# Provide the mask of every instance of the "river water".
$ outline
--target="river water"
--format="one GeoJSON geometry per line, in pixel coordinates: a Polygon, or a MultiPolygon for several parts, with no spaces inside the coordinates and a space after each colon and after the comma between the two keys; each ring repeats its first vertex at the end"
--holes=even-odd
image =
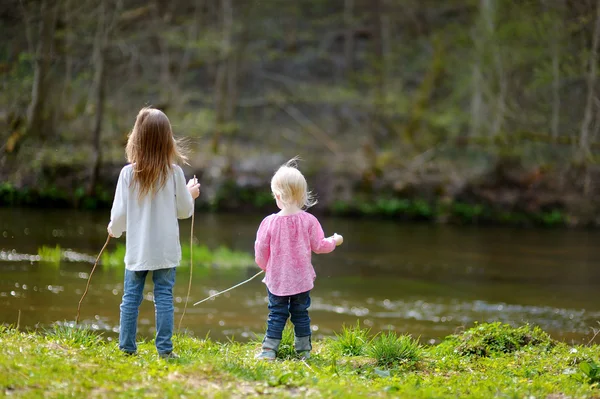
{"type": "MultiPolygon", "coordinates": [[[[331,254],[312,256],[317,275],[310,312],[315,337],[330,336],[358,320],[373,333],[389,329],[419,337],[423,343],[436,343],[448,335],[479,322],[501,321],[517,326],[527,323],[538,325],[558,339],[571,343],[587,343],[600,326],[600,231],[443,226],[422,224],[409,224],[380,220],[323,218],[321,222],[327,235],[336,232],[344,235],[345,243],[331,254]]],[[[54,323],[73,323],[92,265],[91,261],[105,242],[109,211],[91,212],[0,208],[0,323],[18,325],[23,329],[47,328],[54,323]],[[70,259],[57,266],[37,261],[35,256],[39,247],[57,245],[70,250],[70,259]]],[[[267,314],[265,287],[258,278],[228,293],[194,307],[190,304],[248,278],[260,269],[252,266],[231,272],[217,269],[194,276],[190,301],[181,328],[196,336],[208,336],[217,340],[248,340],[264,332],[267,314]]],[[[118,330],[119,308],[123,286],[123,268],[98,268],[92,278],[90,289],[81,307],[81,322],[103,332],[108,339],[115,339],[118,330]]],[[[264,215],[199,214],[195,216],[194,232],[197,240],[213,248],[222,245],[252,254],[256,229],[264,215]]],[[[151,337],[154,332],[154,312],[152,300],[152,283],[149,277],[140,311],[139,330],[140,336],[151,337]]],[[[177,328],[188,288],[189,268],[179,270],[175,291],[176,310],[175,323],[177,328]]],[[[182,240],[189,238],[190,219],[180,222],[182,240]]]]}

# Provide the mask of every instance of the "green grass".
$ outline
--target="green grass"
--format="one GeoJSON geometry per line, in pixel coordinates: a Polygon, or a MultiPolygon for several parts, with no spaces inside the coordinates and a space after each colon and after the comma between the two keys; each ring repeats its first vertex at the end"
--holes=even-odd
{"type": "MultiPolygon", "coordinates": [[[[120,353],[115,342],[106,340],[92,331],[63,325],[38,333],[24,332],[0,325],[0,386],[5,396],[34,398],[91,397],[159,397],[163,398],[196,397],[204,398],[255,397],[285,398],[294,397],[329,398],[395,397],[412,398],[590,398],[600,396],[598,373],[600,349],[597,345],[573,346],[553,341],[549,346],[540,333],[529,327],[522,329],[496,324],[482,324],[454,336],[435,346],[421,346],[410,337],[388,332],[367,340],[363,356],[345,356],[340,353],[335,339],[314,340],[312,358],[303,363],[293,355],[290,345],[293,334],[288,327],[284,340],[285,344],[275,362],[258,362],[253,358],[260,348],[260,341],[245,343],[233,341],[223,343],[181,335],[174,336],[175,351],[181,356],[176,360],[166,361],[158,358],[152,341],[140,342],[137,355],[129,356],[120,353]],[[458,350],[471,341],[489,346],[489,357],[458,350]],[[535,338],[518,345],[499,345],[527,335],[535,338]],[[376,356],[393,353],[395,360],[382,362],[376,356]],[[483,337],[494,335],[495,339],[482,342],[483,337]],[[399,359],[412,359],[411,367],[399,359]]],[[[364,337],[364,331],[356,326],[338,335],[354,341],[349,335],[364,337]]]]}
{"type": "Polygon", "coordinates": [[[46,246],[41,246],[43,247],[38,248],[38,256],[40,257],[40,261],[57,266],[60,265],[62,258],[62,248],[57,244],[54,248],[46,246]]]}
{"type": "Polygon", "coordinates": [[[418,341],[407,335],[397,336],[394,332],[379,333],[372,341],[367,352],[370,356],[376,360],[377,365],[387,367],[398,365],[404,363],[413,364],[421,359],[421,348],[418,341]]]}
{"type": "MultiPolygon", "coordinates": [[[[252,255],[248,253],[239,251],[235,251],[222,246],[212,250],[204,245],[195,245],[191,254],[194,267],[216,267],[222,269],[242,268],[254,265],[254,259],[252,255]]],[[[105,251],[102,256],[101,261],[102,265],[109,267],[124,267],[125,248],[124,244],[118,243],[114,249],[105,251]]],[[[185,267],[190,265],[190,244],[181,243],[182,255],[181,265],[185,267]]]]}
{"type": "MultiPolygon", "coordinates": [[[[239,251],[235,251],[223,246],[218,247],[212,250],[205,245],[195,245],[192,252],[189,244],[181,244],[182,254],[181,267],[188,267],[190,264],[190,255],[192,255],[192,261],[195,268],[200,268],[207,269],[212,267],[222,269],[238,269],[254,265],[254,259],[251,253],[239,251]]],[[[106,249],[102,255],[100,264],[106,267],[113,268],[124,268],[125,244],[119,243],[111,249],[106,249]]],[[[54,266],[59,266],[64,257],[64,250],[58,245],[54,247],[43,246],[38,249],[38,254],[40,261],[54,266]]]]}
{"type": "Polygon", "coordinates": [[[364,354],[369,340],[370,329],[362,329],[358,320],[355,326],[349,327],[343,325],[340,333],[335,333],[335,339],[332,344],[332,346],[336,353],[341,356],[360,356],[364,354]]]}

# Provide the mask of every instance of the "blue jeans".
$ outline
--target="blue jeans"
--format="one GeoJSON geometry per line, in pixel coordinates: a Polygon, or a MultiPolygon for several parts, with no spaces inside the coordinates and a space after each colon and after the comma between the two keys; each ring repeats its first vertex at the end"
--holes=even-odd
{"type": "Polygon", "coordinates": [[[308,313],[308,309],[311,303],[310,295],[310,291],[288,296],[278,296],[273,294],[267,289],[269,302],[268,304],[269,314],[267,322],[267,327],[266,338],[281,340],[283,331],[289,316],[294,326],[294,332],[296,337],[305,337],[311,335],[310,320],[308,313]]]}
{"type": "MultiPolygon", "coordinates": [[[[174,320],[173,289],[175,282],[175,268],[169,268],[151,271],[154,285],[154,294],[156,333],[155,345],[159,354],[167,354],[173,351],[172,339],[174,320]]],[[[136,341],[137,323],[139,308],[143,298],[143,293],[146,277],[149,271],[132,271],[125,269],[124,292],[120,309],[120,322],[119,345],[120,350],[129,353],[135,353],[137,349],[136,341]]]]}

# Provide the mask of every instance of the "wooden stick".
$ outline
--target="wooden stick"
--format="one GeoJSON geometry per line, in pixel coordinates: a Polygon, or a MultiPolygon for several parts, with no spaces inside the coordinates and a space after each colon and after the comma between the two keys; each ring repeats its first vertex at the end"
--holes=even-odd
{"type": "Polygon", "coordinates": [[[261,270],[253,276],[246,280],[234,286],[222,291],[212,295],[202,300],[195,303],[194,302],[194,306],[195,306],[210,299],[229,291],[242,285],[250,281],[265,271],[261,270]]]}
{"type": "Polygon", "coordinates": [[[81,304],[86,295],[88,291],[91,279],[96,267],[103,252],[107,246],[109,242],[111,237],[110,234],[109,234],[105,243],[101,250],[89,275],[85,291],[82,296],[79,302],[78,306],[76,319],[75,324],[77,325],[79,321],[81,304]]]}
{"type": "MultiPolygon", "coordinates": [[[[187,307],[190,295],[192,282],[193,264],[193,237],[194,223],[194,219],[195,209],[192,213],[191,227],[190,240],[190,274],[189,279],[188,290],[185,303],[183,312],[180,319],[178,327],[178,331],[180,330],[183,319],[186,312],[187,307]]],[[[194,182],[197,183],[196,175],[194,175],[194,182]]]]}
{"type": "Polygon", "coordinates": [[[16,330],[18,331],[20,327],[21,311],[21,309],[19,309],[18,312],[18,317],[16,326],[16,330]]]}

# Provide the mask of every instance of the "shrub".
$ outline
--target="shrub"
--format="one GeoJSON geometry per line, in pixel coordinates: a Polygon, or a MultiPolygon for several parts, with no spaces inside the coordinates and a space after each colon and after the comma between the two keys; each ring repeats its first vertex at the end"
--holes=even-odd
{"type": "Polygon", "coordinates": [[[455,351],[462,355],[472,355],[484,357],[500,353],[511,353],[529,345],[544,345],[549,348],[555,346],[555,341],[545,332],[536,326],[532,328],[528,324],[517,328],[498,322],[478,325],[457,336],[452,336],[448,339],[454,339],[457,344],[455,351]]]}

